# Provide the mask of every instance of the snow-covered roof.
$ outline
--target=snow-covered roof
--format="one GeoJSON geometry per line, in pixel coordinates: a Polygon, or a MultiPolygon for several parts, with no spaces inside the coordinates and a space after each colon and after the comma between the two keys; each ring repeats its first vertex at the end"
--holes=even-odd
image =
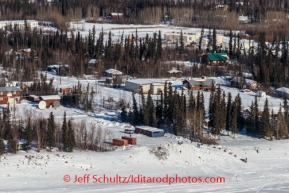
{"type": "Polygon", "coordinates": [[[69,65],[67,64],[61,64],[63,65],[56,64],[52,64],[54,65],[49,65],[46,67],[53,68],[59,68],[59,66],[64,67],[69,67],[69,65]]]}
{"type": "Polygon", "coordinates": [[[277,88],[276,91],[287,93],[289,93],[289,88],[283,87],[279,87],[281,88],[277,88]]]}
{"type": "Polygon", "coordinates": [[[124,14],[122,13],[111,13],[112,16],[122,16],[124,14]]]}
{"type": "Polygon", "coordinates": [[[121,75],[122,73],[122,72],[115,69],[109,69],[105,71],[106,73],[111,74],[117,74],[121,75]]]}
{"type": "Polygon", "coordinates": [[[9,92],[18,91],[22,91],[20,88],[16,87],[0,87],[0,92],[9,92]]]}
{"type": "Polygon", "coordinates": [[[161,84],[165,84],[164,82],[156,80],[150,79],[131,79],[133,80],[129,80],[125,81],[128,82],[141,85],[150,84],[154,84],[156,83],[161,84]]]}
{"type": "Polygon", "coordinates": [[[182,71],[175,69],[173,69],[167,72],[171,73],[182,73],[182,71]]]}
{"type": "Polygon", "coordinates": [[[60,96],[56,95],[48,95],[46,96],[39,96],[44,100],[60,100],[61,99],[60,96]]]}
{"type": "Polygon", "coordinates": [[[139,128],[145,130],[154,132],[157,131],[165,131],[163,129],[153,128],[155,127],[143,126],[137,126],[134,128],[139,128]]]}
{"type": "Polygon", "coordinates": [[[29,97],[36,98],[40,98],[38,96],[34,95],[29,95],[29,97]]]}
{"type": "Polygon", "coordinates": [[[72,84],[69,84],[65,85],[58,85],[58,88],[72,88],[74,86],[72,84]]]}
{"type": "Polygon", "coordinates": [[[87,63],[91,64],[95,64],[99,61],[96,59],[92,59],[87,63]]]}

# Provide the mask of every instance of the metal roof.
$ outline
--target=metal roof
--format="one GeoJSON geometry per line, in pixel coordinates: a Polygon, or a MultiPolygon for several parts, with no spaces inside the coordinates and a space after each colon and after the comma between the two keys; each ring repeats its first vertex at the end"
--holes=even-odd
{"type": "Polygon", "coordinates": [[[49,95],[45,96],[39,96],[43,99],[41,100],[60,100],[61,99],[60,96],[56,95],[49,95]]]}
{"type": "Polygon", "coordinates": [[[7,92],[20,91],[21,93],[22,90],[20,88],[16,87],[0,87],[0,92],[7,92]]]}
{"type": "Polygon", "coordinates": [[[207,54],[211,62],[212,61],[224,61],[228,60],[228,57],[226,53],[209,53],[207,54]]]}

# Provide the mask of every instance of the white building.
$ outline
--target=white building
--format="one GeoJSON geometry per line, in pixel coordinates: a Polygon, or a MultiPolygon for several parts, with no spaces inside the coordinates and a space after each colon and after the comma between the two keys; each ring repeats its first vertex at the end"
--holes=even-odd
{"type": "MultiPolygon", "coordinates": [[[[3,29],[6,27],[4,26],[10,26],[10,24],[12,28],[13,27],[16,25],[20,27],[20,28],[24,28],[25,24],[25,20],[12,20],[8,21],[6,20],[4,21],[0,21],[0,28],[3,29]]],[[[38,26],[38,21],[34,20],[26,20],[27,26],[31,28],[39,27],[38,26]]]]}
{"type": "Polygon", "coordinates": [[[164,82],[150,79],[134,79],[130,80],[127,80],[125,83],[125,89],[129,91],[136,92],[140,92],[140,88],[142,87],[143,93],[148,94],[146,93],[151,92],[151,94],[159,94],[164,91],[164,87],[165,83],[164,82]]]}
{"type": "MultiPolygon", "coordinates": [[[[180,40],[181,34],[182,33],[176,32],[178,33],[171,32],[173,33],[166,33],[164,36],[165,41],[168,43],[174,43],[179,42],[180,44],[181,38],[180,40]]],[[[188,44],[192,42],[197,42],[199,40],[200,36],[200,34],[190,33],[183,33],[183,40],[185,44],[188,44]]]]}

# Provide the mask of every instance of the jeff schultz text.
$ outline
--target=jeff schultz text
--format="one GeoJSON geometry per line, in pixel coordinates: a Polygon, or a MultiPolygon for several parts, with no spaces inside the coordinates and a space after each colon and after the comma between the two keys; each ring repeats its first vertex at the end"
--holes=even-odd
{"type": "Polygon", "coordinates": [[[223,177],[202,177],[184,176],[182,177],[176,174],[177,175],[170,175],[166,174],[165,176],[161,177],[156,177],[141,175],[142,174],[134,175],[124,176],[116,174],[116,175],[112,177],[105,174],[101,175],[95,175],[86,174],[82,176],[75,175],[73,183],[166,183],[170,185],[170,184],[175,183],[225,183],[226,179],[223,177]]]}

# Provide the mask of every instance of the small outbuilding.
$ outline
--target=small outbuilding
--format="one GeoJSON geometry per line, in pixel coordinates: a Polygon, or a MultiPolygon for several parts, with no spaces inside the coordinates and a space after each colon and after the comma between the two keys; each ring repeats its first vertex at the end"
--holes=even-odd
{"type": "Polygon", "coordinates": [[[128,146],[128,140],[124,139],[115,138],[114,140],[113,138],[113,145],[120,146],[128,146]]]}
{"type": "Polygon", "coordinates": [[[141,134],[143,134],[150,137],[160,137],[164,136],[164,131],[163,129],[153,128],[155,127],[143,126],[135,126],[135,132],[141,134]]]}
{"type": "Polygon", "coordinates": [[[54,102],[59,102],[60,104],[60,98],[61,100],[60,96],[56,95],[48,95],[46,96],[40,96],[40,99],[46,102],[46,107],[54,106],[54,102]]]}
{"type": "Polygon", "coordinates": [[[40,100],[38,96],[34,95],[29,95],[29,101],[34,102],[39,102],[39,100],[40,100]]]}
{"type": "Polygon", "coordinates": [[[136,145],[136,138],[126,136],[122,136],[122,140],[123,139],[128,141],[128,144],[135,145],[136,145]]]}
{"type": "Polygon", "coordinates": [[[203,77],[201,78],[195,78],[188,80],[184,80],[183,82],[183,86],[188,89],[193,90],[200,90],[211,89],[213,85],[215,88],[216,84],[216,83],[214,79],[210,78],[203,77]]]}
{"type": "Polygon", "coordinates": [[[176,78],[182,77],[182,71],[175,69],[171,69],[173,70],[168,71],[170,77],[178,77],[176,78]]]}

